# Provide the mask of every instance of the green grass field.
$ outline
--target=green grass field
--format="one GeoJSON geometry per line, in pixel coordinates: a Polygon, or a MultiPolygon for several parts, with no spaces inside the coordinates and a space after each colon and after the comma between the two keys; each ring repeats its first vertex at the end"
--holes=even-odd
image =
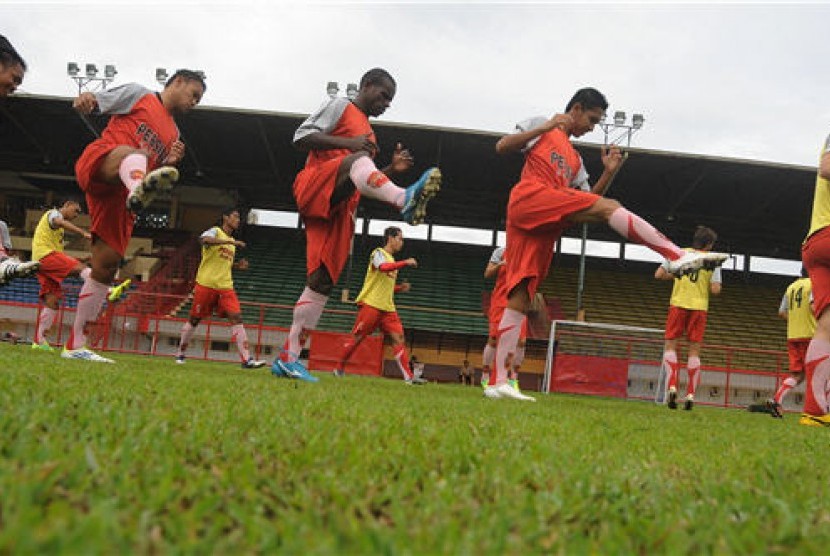
{"type": "Polygon", "coordinates": [[[0,553],[229,553],[280,552],[294,554],[580,554],[823,553],[830,541],[830,508],[824,460],[828,449],[828,431],[797,425],[797,416],[789,415],[781,422],[762,414],[707,408],[673,412],[653,404],[561,395],[539,396],[538,404],[485,400],[478,389],[437,385],[409,387],[395,380],[324,376],[317,385],[272,378],[266,370],[244,371],[236,365],[192,362],[180,368],[167,359],[115,355],[118,365],[97,365],[68,361],[21,347],[1,345],[0,362],[0,553]]]}

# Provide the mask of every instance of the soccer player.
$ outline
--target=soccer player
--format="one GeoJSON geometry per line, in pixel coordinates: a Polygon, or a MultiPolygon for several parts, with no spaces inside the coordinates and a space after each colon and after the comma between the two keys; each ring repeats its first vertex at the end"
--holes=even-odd
{"type": "MultiPolygon", "coordinates": [[[[21,85],[27,68],[25,61],[11,44],[4,36],[0,35],[0,98],[9,96],[21,85]]],[[[22,262],[10,255],[12,244],[6,223],[0,220],[0,287],[15,278],[29,276],[36,272],[39,265],[35,262],[22,262]]]]}
{"type": "MultiPolygon", "coordinates": [[[[689,342],[687,366],[688,380],[684,409],[692,410],[701,367],[700,350],[705,331],[710,295],[719,295],[722,290],[722,278],[720,268],[709,269],[701,268],[679,277],[669,272],[667,262],[655,270],[655,278],[661,280],[674,280],[665,331],[665,342],[662,360],[662,366],[667,378],[668,395],[667,406],[671,409],[677,409],[677,385],[679,366],[677,354],[677,340],[685,335],[689,342]]],[[[690,252],[706,253],[711,251],[717,239],[717,234],[710,228],[699,225],[694,234],[690,252]]]]}
{"type": "Polygon", "coordinates": [[[802,260],[811,280],[813,297],[813,311],[817,321],[815,332],[807,350],[805,361],[805,379],[806,383],[804,409],[799,424],[811,426],[830,426],[830,399],[827,394],[830,383],[830,311],[826,310],[830,304],[830,136],[828,136],[822,148],[815,188],[810,228],[802,248],[802,260]]]}
{"type": "Polygon", "coordinates": [[[414,184],[405,189],[399,187],[389,179],[388,174],[408,171],[414,164],[411,154],[398,144],[393,152],[391,165],[379,171],[373,160],[379,150],[368,118],[379,116],[390,106],[396,91],[396,82],[386,70],[376,68],[369,71],[361,78],[358,95],[353,101],[338,97],[326,102],[297,129],[294,138],[295,147],[309,152],[305,167],[297,176],[294,183],[294,195],[306,228],[307,246],[307,277],[306,286],[295,306],[292,324],[285,344],[272,367],[273,374],[306,380],[311,376],[298,359],[308,333],[316,327],[328,298],[348,258],[354,230],[355,210],[362,195],[388,203],[398,208],[404,221],[411,225],[419,224],[425,218],[427,202],[440,190],[441,174],[437,168],[427,169],[414,184]]]}
{"type": "Polygon", "coordinates": [[[766,401],[766,408],[773,418],[783,418],[781,407],[785,395],[793,388],[804,381],[804,362],[808,347],[816,329],[816,321],[813,311],[812,285],[805,269],[802,269],[802,276],[789,285],[782,298],[779,310],[779,316],[787,320],[787,342],[790,376],[785,379],[775,393],[773,398],[766,401]]]}
{"type": "Polygon", "coordinates": [[[124,254],[132,232],[136,212],[149,205],[159,192],[168,191],[178,179],[178,171],[173,166],[183,158],[185,148],[174,120],[174,115],[186,113],[199,103],[206,88],[202,74],[188,70],[178,70],[168,81],[160,93],[155,93],[137,84],[129,84],[95,93],[84,92],[75,99],[73,106],[82,114],[99,113],[112,115],[100,138],[88,145],[75,165],[77,180],[85,194],[91,219],[92,246],[91,275],[84,283],[79,298],[74,325],[61,357],[102,362],[107,360],[86,348],[85,323],[96,319],[124,254]]]}
{"type": "Polygon", "coordinates": [[[84,280],[89,279],[91,269],[79,260],[64,254],[64,233],[68,231],[82,236],[87,239],[91,239],[91,234],[72,223],[81,211],[80,202],[71,198],[64,201],[60,208],[54,208],[47,211],[42,215],[35,230],[32,242],[32,258],[40,263],[38,278],[40,289],[39,297],[43,303],[38,315],[32,348],[48,351],[53,350],[46,338],[47,332],[51,329],[58,314],[60,303],[63,297],[62,281],[70,276],[79,276],[84,280]]]}
{"type": "Polygon", "coordinates": [[[570,142],[570,136],[579,137],[592,130],[605,114],[608,104],[603,95],[595,89],[587,88],[578,91],[566,106],[567,123],[558,124],[555,117],[541,125],[526,131],[519,130],[501,138],[495,147],[498,153],[525,151],[525,161],[520,180],[512,189],[507,209],[506,282],[507,307],[498,328],[495,361],[497,375],[496,384],[484,390],[488,399],[515,398],[516,390],[507,385],[507,361],[515,353],[521,326],[539,283],[546,277],[552,258],[555,243],[566,228],[579,223],[603,222],[629,240],[646,245],[670,261],[668,268],[672,274],[681,275],[707,264],[720,265],[727,257],[722,254],[684,252],[641,218],[625,209],[616,201],[601,197],[622,162],[622,153],[615,147],[602,149],[603,174],[589,192],[580,189],[589,186],[581,158],[570,142]]]}
{"type": "Polygon", "coordinates": [[[397,227],[387,227],[384,232],[384,246],[376,248],[371,254],[363,287],[356,300],[359,310],[351,333],[352,337],[346,345],[342,356],[334,375],[339,377],[344,375],[347,362],[359,344],[378,327],[391,340],[395,359],[406,383],[418,385],[426,383],[426,380],[415,376],[411,369],[404,341],[404,331],[394,303],[394,293],[411,291],[409,283],[396,284],[398,270],[408,267],[417,268],[417,261],[413,257],[396,262],[394,255],[400,252],[403,247],[404,241],[402,230],[397,227]]]}
{"type": "Polygon", "coordinates": [[[185,364],[185,352],[196,328],[203,318],[211,316],[216,309],[219,316],[226,316],[231,324],[231,339],[236,343],[241,359],[241,366],[245,369],[259,368],[267,365],[265,361],[255,360],[250,353],[248,339],[241,317],[241,308],[236,294],[233,288],[232,269],[247,270],[248,262],[244,258],[234,263],[236,248],[245,248],[246,244],[242,241],[234,239],[233,234],[239,229],[241,221],[239,210],[229,207],[222,212],[221,225],[210,228],[201,235],[202,257],[196,277],[190,318],[182,327],[179,347],[176,356],[176,363],[185,364]]]}
{"type": "MultiPolygon", "coordinates": [[[[483,364],[481,384],[483,388],[495,385],[495,373],[491,373],[491,367],[494,359],[497,337],[497,330],[506,306],[507,296],[505,290],[504,255],[505,247],[497,247],[492,253],[484,272],[484,277],[488,279],[497,278],[491,296],[488,314],[489,326],[489,337],[484,349],[482,360],[483,364]]],[[[518,390],[518,370],[524,358],[527,334],[527,317],[522,322],[520,334],[516,350],[508,367],[508,383],[518,390]]]]}

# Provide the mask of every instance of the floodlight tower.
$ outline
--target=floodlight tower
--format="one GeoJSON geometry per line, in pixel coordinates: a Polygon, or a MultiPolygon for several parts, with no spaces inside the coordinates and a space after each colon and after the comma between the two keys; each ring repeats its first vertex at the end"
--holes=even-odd
{"type": "Polygon", "coordinates": [[[117,71],[115,65],[109,64],[105,65],[102,78],[98,76],[99,71],[96,64],[89,63],[85,64],[84,72],[81,74],[81,68],[79,64],[75,62],[67,62],[67,74],[77,85],[79,94],[85,91],[91,92],[105,90],[110,83],[114,81],[117,71]]]}
{"type": "MultiPolygon", "coordinates": [[[[602,128],[604,135],[604,146],[613,145],[621,145],[624,139],[626,147],[630,147],[632,135],[642,128],[645,120],[642,113],[633,114],[630,124],[626,123],[626,113],[620,110],[614,111],[613,122],[607,122],[604,114],[598,125],[602,128]]],[[[583,224],[582,229],[578,279],[577,302],[577,320],[585,321],[585,314],[583,300],[585,273],[585,265],[587,241],[587,224],[583,224]]]]}
{"type": "MultiPolygon", "coordinates": [[[[157,67],[155,71],[155,79],[160,85],[165,86],[171,75],[168,72],[166,68],[161,67],[157,67]]],[[[201,70],[191,70],[195,73],[202,79],[205,80],[206,76],[205,72],[201,70]]]]}

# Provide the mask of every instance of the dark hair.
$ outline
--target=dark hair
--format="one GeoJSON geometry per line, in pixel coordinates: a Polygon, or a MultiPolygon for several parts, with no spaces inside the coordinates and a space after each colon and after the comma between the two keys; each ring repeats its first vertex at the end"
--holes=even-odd
{"type": "Polygon", "coordinates": [[[171,76],[165,84],[165,88],[171,85],[175,79],[180,77],[186,81],[196,81],[200,84],[205,92],[207,88],[205,81],[204,72],[185,69],[179,69],[171,76]]]}
{"type": "Polygon", "coordinates": [[[390,238],[396,237],[402,234],[401,228],[392,226],[393,227],[387,227],[384,231],[384,243],[388,242],[390,238]]]}
{"type": "Polygon", "coordinates": [[[567,105],[565,111],[568,112],[578,103],[586,110],[590,110],[596,108],[600,108],[605,111],[608,107],[608,103],[604,95],[594,88],[582,88],[576,92],[567,105]]]}
{"type": "Polygon", "coordinates": [[[692,247],[696,249],[706,248],[708,246],[713,246],[717,240],[717,233],[709,227],[703,226],[698,226],[695,231],[692,242],[692,247]]]}
{"type": "Polygon", "coordinates": [[[4,66],[4,67],[15,64],[20,64],[25,72],[27,69],[27,65],[21,56],[12,45],[5,36],[0,35],[0,65],[4,66]]]}
{"type": "Polygon", "coordinates": [[[75,204],[76,204],[80,207],[82,207],[82,205],[78,197],[72,196],[63,197],[60,206],[63,206],[70,203],[75,204]]]}
{"type": "Polygon", "coordinates": [[[240,214],[241,217],[241,212],[237,207],[233,206],[228,206],[224,208],[223,208],[221,212],[221,217],[229,216],[234,212],[236,212],[240,214]]]}
{"type": "Polygon", "coordinates": [[[359,86],[361,89],[368,85],[379,84],[386,80],[392,83],[393,86],[396,86],[396,82],[389,72],[381,68],[373,68],[366,72],[361,78],[359,86]]]}

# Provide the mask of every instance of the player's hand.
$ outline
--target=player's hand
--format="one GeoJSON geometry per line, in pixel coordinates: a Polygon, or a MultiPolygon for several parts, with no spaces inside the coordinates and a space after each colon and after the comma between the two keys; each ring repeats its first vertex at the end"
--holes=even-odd
{"type": "Polygon", "coordinates": [[[92,236],[90,232],[83,232],[82,236],[87,240],[92,240],[92,236]]]}
{"type": "Polygon", "coordinates": [[[375,157],[379,152],[378,146],[370,139],[371,135],[370,134],[366,134],[351,138],[346,140],[347,148],[353,152],[366,151],[371,157],[375,157]]]}
{"type": "Polygon", "coordinates": [[[410,291],[411,289],[411,284],[408,282],[403,282],[399,284],[399,292],[401,293],[405,293],[410,291]]]}
{"type": "Polygon", "coordinates": [[[601,159],[605,170],[611,173],[617,173],[627,157],[627,153],[624,157],[618,146],[613,145],[611,146],[603,146],[601,150],[601,159]]]}
{"type": "Polygon", "coordinates": [[[415,268],[417,268],[418,264],[417,260],[414,258],[409,258],[405,260],[405,261],[408,267],[409,266],[415,268]]]}
{"type": "Polygon", "coordinates": [[[168,165],[176,165],[183,159],[185,151],[185,147],[184,143],[180,140],[176,140],[172,145],[169,153],[163,162],[163,164],[168,165]]]}
{"type": "Polygon", "coordinates": [[[244,259],[239,259],[235,265],[238,270],[248,270],[249,266],[247,259],[242,258],[244,259]]]}
{"type": "Polygon", "coordinates": [[[568,133],[572,127],[574,122],[572,117],[568,114],[556,114],[545,123],[542,127],[545,131],[550,131],[556,128],[559,128],[568,133]]]}
{"type": "Polygon", "coordinates": [[[90,114],[97,106],[97,101],[93,93],[87,92],[82,92],[73,102],[73,108],[83,114],[90,114]]]}
{"type": "Polygon", "coordinates": [[[241,248],[245,248],[246,247],[246,243],[244,241],[238,240],[234,240],[233,242],[234,246],[241,248]]]}
{"type": "Polygon", "coordinates": [[[409,150],[404,148],[401,143],[397,143],[395,148],[389,168],[389,171],[397,173],[402,173],[411,169],[414,164],[414,159],[409,150]]]}

